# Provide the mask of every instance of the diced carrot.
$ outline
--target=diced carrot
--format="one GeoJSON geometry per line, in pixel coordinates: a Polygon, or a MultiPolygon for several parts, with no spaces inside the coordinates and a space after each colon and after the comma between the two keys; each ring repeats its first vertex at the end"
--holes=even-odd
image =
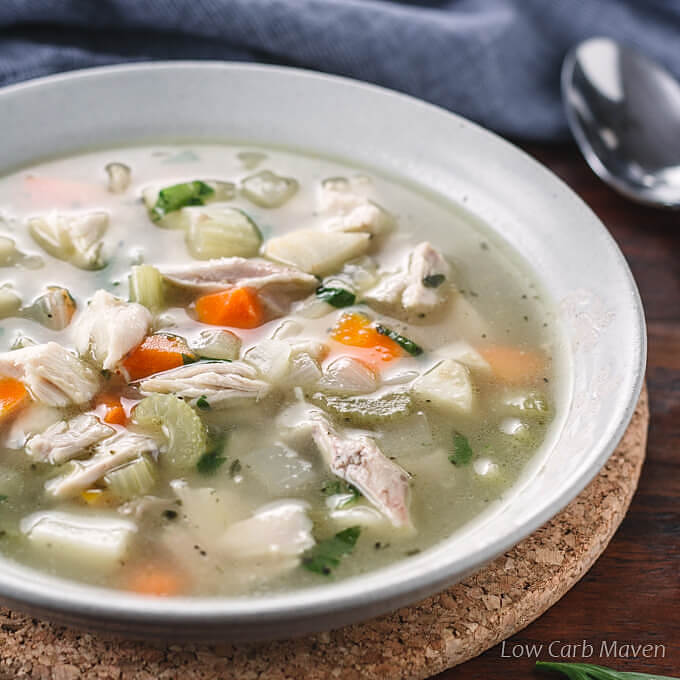
{"type": "Polygon", "coordinates": [[[378,332],[368,317],[358,313],[347,313],[342,316],[331,332],[332,339],[344,345],[361,349],[357,358],[363,359],[373,366],[377,363],[389,361],[404,356],[404,351],[396,342],[387,336],[378,332]]]}
{"type": "Polygon", "coordinates": [[[0,380],[0,423],[7,420],[18,412],[29,401],[30,397],[26,388],[20,381],[7,377],[2,377],[0,380]]]}
{"type": "Polygon", "coordinates": [[[125,372],[128,380],[137,380],[153,374],[181,366],[188,361],[192,361],[197,358],[192,352],[183,338],[165,333],[158,333],[146,337],[142,343],[128,353],[121,363],[122,368],[125,372]]]}
{"type": "Polygon", "coordinates": [[[88,489],[81,492],[81,498],[86,504],[95,507],[105,507],[112,504],[112,496],[110,492],[104,489],[94,488],[88,489]]]}
{"type": "Polygon", "coordinates": [[[170,596],[179,594],[185,588],[185,579],[175,570],[166,565],[152,564],[142,566],[134,572],[129,580],[128,585],[129,589],[140,594],[158,596],[170,596]]]}
{"type": "Polygon", "coordinates": [[[104,414],[103,418],[104,422],[110,424],[125,425],[127,420],[126,412],[121,402],[120,398],[116,395],[108,393],[103,393],[97,396],[96,405],[104,407],[104,414]]]}
{"type": "Polygon", "coordinates": [[[33,204],[49,206],[70,207],[76,204],[96,200],[102,198],[105,192],[103,183],[101,186],[89,183],[46,176],[26,175],[24,179],[24,187],[33,204]]]}
{"type": "Polygon", "coordinates": [[[519,348],[499,345],[492,345],[478,349],[480,353],[489,364],[495,376],[503,382],[514,384],[533,382],[540,378],[546,367],[545,357],[539,352],[531,350],[524,350],[519,348]]]}
{"type": "Polygon", "coordinates": [[[256,290],[246,287],[233,288],[199,297],[196,302],[196,311],[199,321],[208,324],[226,326],[245,329],[255,328],[264,322],[264,311],[256,290]]]}

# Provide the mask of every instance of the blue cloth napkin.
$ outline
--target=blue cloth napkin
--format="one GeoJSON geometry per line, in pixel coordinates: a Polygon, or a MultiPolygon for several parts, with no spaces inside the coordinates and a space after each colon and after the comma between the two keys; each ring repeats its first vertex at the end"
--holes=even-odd
{"type": "Polygon", "coordinates": [[[560,101],[559,76],[561,61],[571,45],[592,35],[607,35],[639,48],[680,76],[680,0],[309,0],[0,0],[0,85],[66,70],[106,64],[157,59],[217,59],[257,61],[298,66],[358,78],[406,92],[446,107],[506,135],[528,139],[551,140],[568,136],[560,101]]]}

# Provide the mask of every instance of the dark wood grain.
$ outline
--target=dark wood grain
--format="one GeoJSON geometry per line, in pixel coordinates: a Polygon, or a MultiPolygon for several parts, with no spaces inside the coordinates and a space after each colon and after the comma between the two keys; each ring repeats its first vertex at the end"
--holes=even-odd
{"type": "MultiPolygon", "coordinates": [[[[606,225],[626,256],[640,289],[648,324],[649,353],[647,375],[651,413],[647,459],[636,495],[627,516],[607,550],[581,582],[542,617],[505,643],[505,654],[509,654],[513,645],[544,644],[541,659],[548,660],[547,645],[556,640],[579,646],[585,639],[593,648],[593,657],[560,659],[601,664],[621,670],[680,675],[680,212],[661,211],[632,204],[608,188],[591,172],[574,147],[529,146],[524,149],[555,172],[586,201],[606,225]],[[601,655],[603,640],[611,650],[611,642],[664,645],[665,657],[658,646],[656,658],[607,658],[601,655]]],[[[499,645],[478,658],[438,676],[437,680],[521,680],[556,677],[533,671],[534,658],[505,658],[499,645]]]]}

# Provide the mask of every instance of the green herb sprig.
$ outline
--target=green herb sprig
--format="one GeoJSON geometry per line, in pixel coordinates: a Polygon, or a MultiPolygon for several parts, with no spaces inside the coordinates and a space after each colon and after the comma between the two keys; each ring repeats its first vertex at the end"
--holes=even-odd
{"type": "Polygon", "coordinates": [[[340,479],[334,479],[326,482],[322,487],[322,493],[327,496],[340,495],[347,495],[348,497],[336,506],[339,509],[351,506],[353,504],[362,496],[361,492],[354,486],[340,479]]]}
{"type": "Polygon", "coordinates": [[[413,341],[393,330],[380,324],[376,324],[375,328],[377,332],[388,337],[398,344],[400,347],[413,356],[418,356],[423,353],[423,349],[413,341]]]}
{"type": "Polygon", "coordinates": [[[472,460],[474,453],[467,438],[459,432],[455,432],[453,436],[453,453],[449,455],[449,461],[455,465],[466,465],[472,460]]]}
{"type": "Polygon", "coordinates": [[[536,663],[536,668],[540,670],[553,671],[561,673],[566,676],[569,680],[680,680],[674,677],[632,672],[623,672],[596,665],[579,663],[551,662],[544,662],[540,661],[536,663]]]}
{"type": "Polygon", "coordinates": [[[220,467],[226,462],[227,458],[222,455],[226,437],[222,436],[216,440],[212,447],[199,458],[196,464],[196,468],[199,473],[203,475],[208,476],[215,474],[220,467]]]}
{"type": "Polygon", "coordinates": [[[343,288],[327,287],[321,285],[316,290],[316,294],[318,298],[337,308],[340,308],[350,306],[354,304],[356,299],[355,295],[351,292],[343,288]]]}
{"type": "Polygon", "coordinates": [[[359,526],[354,526],[341,531],[330,538],[320,542],[305,552],[302,557],[302,566],[312,572],[324,575],[330,575],[333,569],[339,565],[343,557],[352,553],[362,530],[359,526]]]}

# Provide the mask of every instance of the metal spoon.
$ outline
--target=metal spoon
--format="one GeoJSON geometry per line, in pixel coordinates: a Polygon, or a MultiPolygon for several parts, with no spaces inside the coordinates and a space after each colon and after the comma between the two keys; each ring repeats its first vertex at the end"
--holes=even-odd
{"type": "Polygon", "coordinates": [[[646,204],[680,208],[680,84],[663,68],[644,56],[607,38],[593,38],[579,44],[566,56],[562,70],[562,98],[571,130],[588,163],[596,174],[615,189],[629,198],[646,204]]]}

